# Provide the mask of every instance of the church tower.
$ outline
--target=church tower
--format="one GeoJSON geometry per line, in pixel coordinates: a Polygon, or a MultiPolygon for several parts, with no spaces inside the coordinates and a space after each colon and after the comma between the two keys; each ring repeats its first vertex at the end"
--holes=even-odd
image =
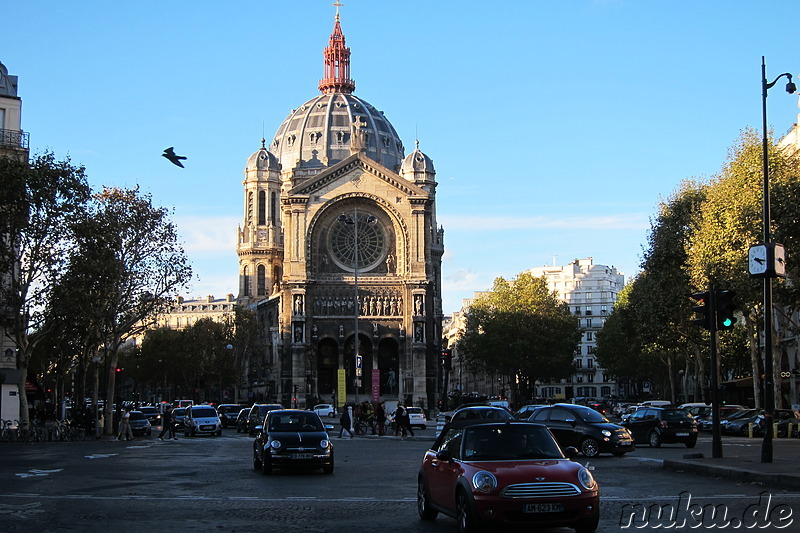
{"type": "Polygon", "coordinates": [[[252,154],[246,166],[244,222],[239,231],[240,299],[255,308],[269,340],[264,383],[252,392],[256,399],[278,401],[289,407],[309,407],[317,402],[399,401],[430,408],[438,398],[437,369],[441,332],[441,260],[444,250],[442,229],[437,226],[435,205],[436,185],[433,161],[417,148],[407,156],[395,129],[381,111],[354,94],[356,84],[350,77],[350,54],[340,22],[337,6],[334,28],[323,54],[325,70],[318,86],[320,93],[292,111],[279,127],[271,143],[252,154]],[[277,215],[274,198],[280,203],[277,215]]]}

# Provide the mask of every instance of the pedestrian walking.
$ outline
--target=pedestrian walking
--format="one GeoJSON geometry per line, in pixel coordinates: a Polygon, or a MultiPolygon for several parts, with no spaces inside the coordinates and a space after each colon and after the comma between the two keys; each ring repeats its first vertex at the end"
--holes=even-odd
{"type": "Polygon", "coordinates": [[[349,408],[345,406],[341,415],[340,420],[341,427],[340,431],[339,438],[342,438],[344,430],[345,432],[346,430],[352,439],[354,435],[351,431],[351,420],[349,412],[349,408]]]}
{"type": "Polygon", "coordinates": [[[396,427],[395,432],[396,437],[400,433],[405,438],[409,432],[411,436],[415,436],[410,426],[410,421],[408,411],[402,403],[398,403],[397,410],[395,414],[395,423],[396,427]]]}
{"type": "Polygon", "coordinates": [[[158,438],[163,441],[164,434],[168,434],[168,439],[177,440],[175,432],[173,412],[173,408],[171,405],[167,405],[164,412],[162,416],[162,429],[158,437],[158,438]]]}
{"type": "Polygon", "coordinates": [[[134,440],[134,439],[130,425],[130,408],[126,407],[120,419],[118,430],[118,440],[134,440]]]}
{"type": "Polygon", "coordinates": [[[378,435],[381,436],[385,435],[385,428],[386,416],[385,401],[379,402],[374,411],[375,416],[377,421],[378,431],[378,435]]]}

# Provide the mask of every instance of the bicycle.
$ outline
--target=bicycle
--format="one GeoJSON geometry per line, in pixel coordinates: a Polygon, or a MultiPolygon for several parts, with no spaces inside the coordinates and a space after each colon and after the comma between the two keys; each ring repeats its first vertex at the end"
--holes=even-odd
{"type": "Polygon", "coordinates": [[[1,427],[0,432],[0,441],[5,442],[16,442],[18,439],[19,420],[0,420],[1,427]]]}

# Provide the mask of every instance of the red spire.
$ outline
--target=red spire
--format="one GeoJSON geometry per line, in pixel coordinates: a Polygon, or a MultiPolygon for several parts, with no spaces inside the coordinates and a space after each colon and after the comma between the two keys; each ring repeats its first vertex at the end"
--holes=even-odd
{"type": "Polygon", "coordinates": [[[338,5],[334,28],[329,40],[329,44],[324,51],[325,66],[324,67],[324,77],[319,83],[319,89],[323,94],[327,94],[337,92],[348,94],[352,93],[355,88],[355,82],[349,78],[350,62],[350,52],[349,48],[345,46],[345,38],[340,26],[338,10],[338,5]]]}

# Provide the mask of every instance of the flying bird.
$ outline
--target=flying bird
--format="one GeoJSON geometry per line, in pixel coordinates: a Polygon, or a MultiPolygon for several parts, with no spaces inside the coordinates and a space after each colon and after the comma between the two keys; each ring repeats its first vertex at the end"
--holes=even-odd
{"type": "Polygon", "coordinates": [[[182,168],[185,168],[180,161],[188,159],[184,156],[180,156],[174,153],[174,147],[170,147],[166,149],[162,155],[174,164],[182,168]]]}

